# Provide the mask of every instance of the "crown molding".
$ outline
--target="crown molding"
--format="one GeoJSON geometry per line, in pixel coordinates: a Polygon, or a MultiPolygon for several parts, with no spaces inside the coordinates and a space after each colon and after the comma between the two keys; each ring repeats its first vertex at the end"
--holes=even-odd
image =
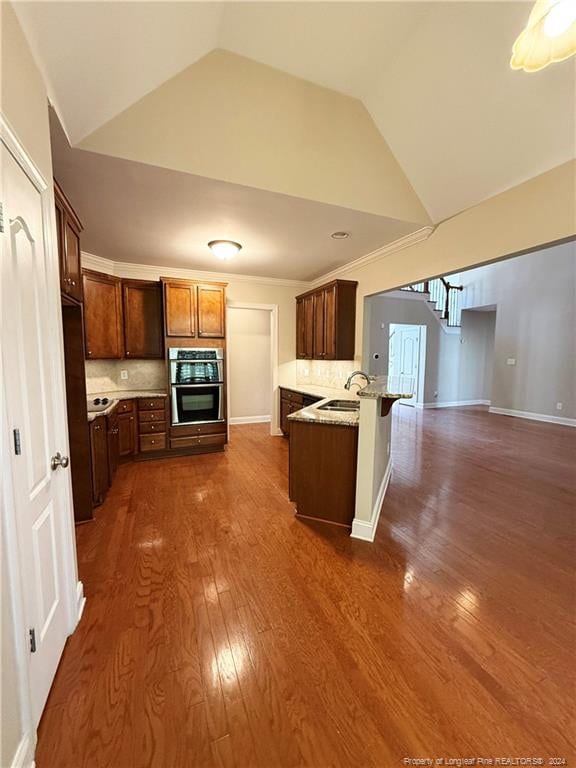
{"type": "Polygon", "coordinates": [[[347,273],[354,270],[385,258],[394,253],[426,240],[432,235],[436,228],[435,226],[425,226],[386,245],[341,266],[310,281],[310,285],[314,286],[334,280],[347,273]]]}
{"type": "Polygon", "coordinates": [[[175,268],[114,261],[97,255],[82,251],[82,266],[86,268],[125,278],[137,279],[158,280],[160,276],[211,282],[245,283],[269,285],[279,287],[294,287],[300,289],[307,287],[311,281],[291,280],[287,279],[208,271],[175,268]]]}
{"type": "Polygon", "coordinates": [[[248,275],[146,265],[115,261],[88,252],[82,251],[82,263],[84,267],[120,277],[136,279],[158,280],[160,276],[207,281],[221,281],[233,283],[245,283],[269,285],[279,287],[291,287],[302,289],[316,286],[335,279],[349,272],[385,258],[394,253],[428,239],[435,230],[435,226],[426,226],[420,229],[339,267],[312,280],[294,280],[248,275]]]}

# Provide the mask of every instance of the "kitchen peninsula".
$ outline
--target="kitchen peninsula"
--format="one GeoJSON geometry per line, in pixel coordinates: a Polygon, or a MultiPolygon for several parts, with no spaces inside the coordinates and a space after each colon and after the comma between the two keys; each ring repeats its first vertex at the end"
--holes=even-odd
{"type": "Polygon", "coordinates": [[[356,393],[334,389],[331,395],[318,400],[319,387],[295,386],[293,391],[307,397],[315,397],[317,401],[288,415],[290,446],[290,499],[296,503],[298,517],[307,518],[351,528],[351,537],[370,541],[374,539],[380,511],[391,473],[390,436],[390,413],[393,403],[398,399],[411,397],[411,393],[400,392],[398,386],[389,386],[388,377],[379,377],[356,393]]]}

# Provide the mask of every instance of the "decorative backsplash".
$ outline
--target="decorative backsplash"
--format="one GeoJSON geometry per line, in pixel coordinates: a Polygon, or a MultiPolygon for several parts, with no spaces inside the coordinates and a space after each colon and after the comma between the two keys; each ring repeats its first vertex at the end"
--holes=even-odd
{"type": "Polygon", "coordinates": [[[98,361],[85,361],[87,395],[107,392],[133,390],[164,390],[167,384],[165,364],[163,360],[106,360],[98,361]],[[128,379],[121,379],[121,370],[128,371],[128,379]]]}
{"type": "Polygon", "coordinates": [[[296,366],[296,382],[299,384],[305,384],[342,389],[348,377],[359,366],[353,361],[333,361],[311,360],[298,360],[296,366]]]}

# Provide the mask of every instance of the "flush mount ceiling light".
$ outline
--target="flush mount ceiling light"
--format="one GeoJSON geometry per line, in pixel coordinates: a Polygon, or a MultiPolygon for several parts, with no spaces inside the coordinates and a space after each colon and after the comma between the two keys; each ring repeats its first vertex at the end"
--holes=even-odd
{"type": "Polygon", "coordinates": [[[563,61],[576,53],[576,0],[536,0],[526,26],[514,43],[510,66],[514,69],[522,69],[527,72],[537,72],[552,63],[563,61]]]}
{"type": "Polygon", "coordinates": [[[217,257],[222,260],[225,261],[231,260],[241,250],[242,245],[237,242],[228,240],[213,240],[208,243],[208,246],[217,257]]]}
{"type": "Polygon", "coordinates": [[[350,233],[343,231],[336,231],[331,234],[332,239],[346,239],[350,237],[350,233]]]}

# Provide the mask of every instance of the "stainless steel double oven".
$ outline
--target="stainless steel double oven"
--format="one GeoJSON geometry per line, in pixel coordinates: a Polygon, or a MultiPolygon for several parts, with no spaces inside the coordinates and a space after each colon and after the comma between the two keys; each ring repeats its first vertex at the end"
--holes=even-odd
{"type": "Polygon", "coordinates": [[[222,348],[169,348],[169,357],[172,407],[172,425],[189,425],[210,423],[224,421],[224,357],[222,348]]]}

